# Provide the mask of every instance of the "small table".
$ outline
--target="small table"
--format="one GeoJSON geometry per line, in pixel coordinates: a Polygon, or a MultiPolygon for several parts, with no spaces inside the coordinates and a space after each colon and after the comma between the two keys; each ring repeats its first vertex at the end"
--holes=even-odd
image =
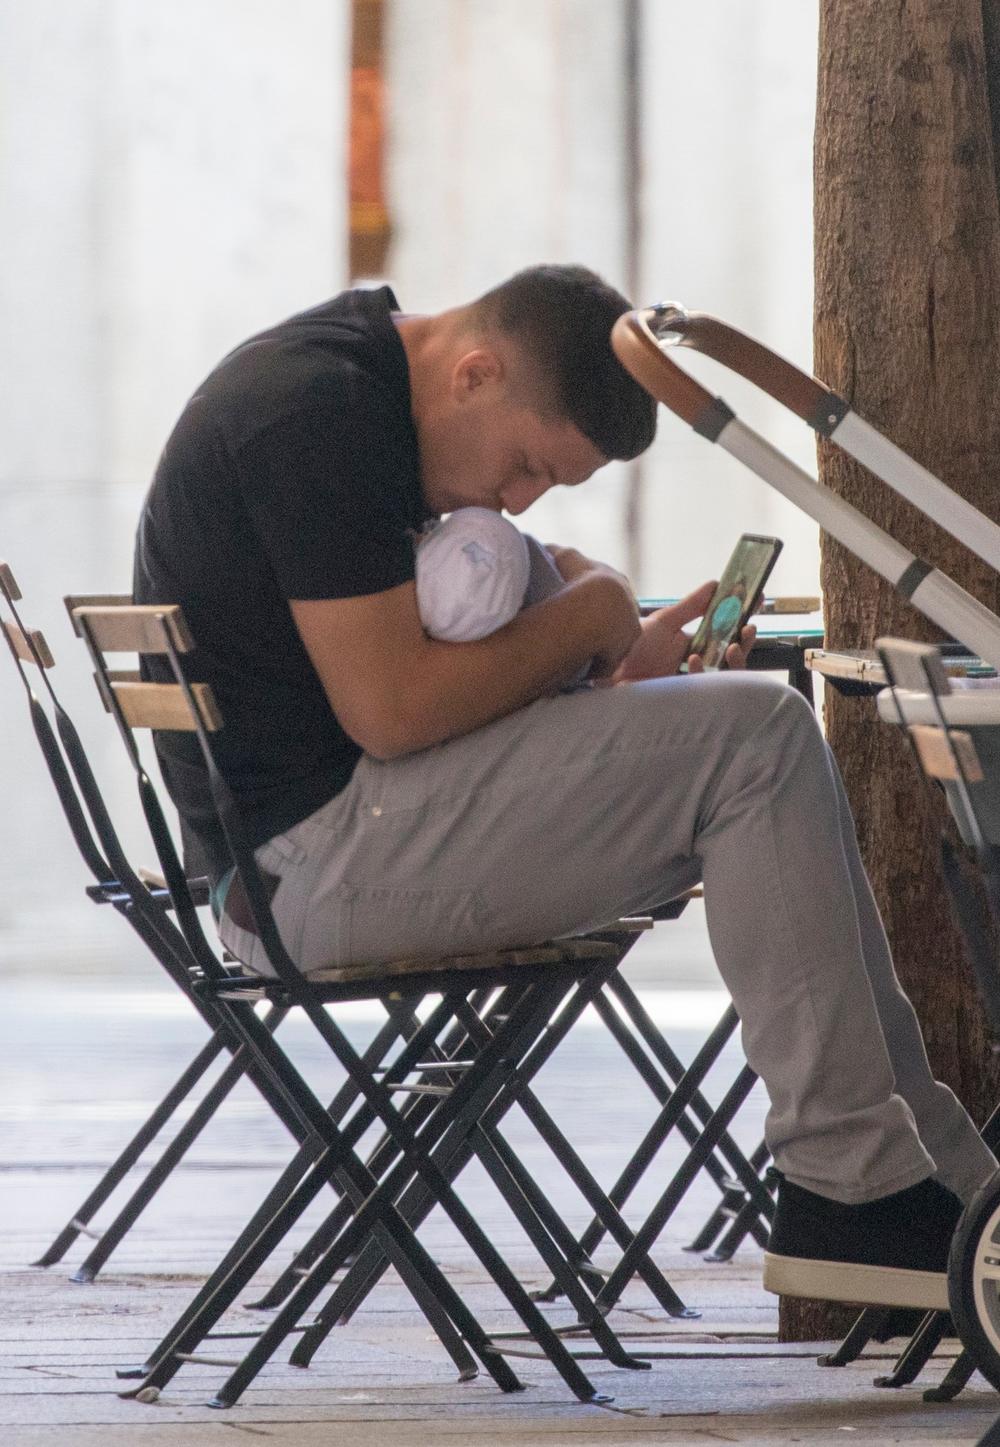
{"type": "Polygon", "coordinates": [[[814,706],[813,676],[807,661],[810,654],[817,651],[823,640],[822,617],[818,615],[796,615],[790,618],[762,615],[754,619],[758,629],[757,638],[747,660],[748,668],[754,670],[782,670],[786,672],[789,684],[796,689],[814,706]]]}
{"type": "MultiPolygon", "coordinates": [[[[811,646],[806,649],[804,663],[806,669],[827,679],[840,692],[846,695],[869,695],[877,693],[887,686],[888,680],[884,669],[874,649],[827,650],[820,646],[811,646]]],[[[960,645],[944,644],[943,661],[946,672],[952,675],[953,687],[962,692],[973,691],[997,692],[1000,682],[994,672],[985,668],[981,660],[974,657],[960,645]]]]}
{"type": "Polygon", "coordinates": [[[870,695],[887,686],[887,678],[883,667],[874,649],[828,650],[820,646],[811,646],[806,651],[804,661],[805,668],[827,680],[840,692],[847,695],[870,695]]]}

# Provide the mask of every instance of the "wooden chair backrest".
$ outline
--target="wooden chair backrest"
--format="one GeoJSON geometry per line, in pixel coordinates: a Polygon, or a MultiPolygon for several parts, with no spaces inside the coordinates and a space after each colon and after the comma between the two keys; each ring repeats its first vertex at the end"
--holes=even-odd
{"type": "MultiPolygon", "coordinates": [[[[86,634],[101,657],[101,674],[125,724],[131,729],[144,728],[173,731],[195,731],[196,722],[181,684],[143,680],[136,670],[109,670],[104,664],[104,654],[127,652],[157,655],[166,653],[165,635],[178,654],[193,651],[194,643],[178,605],[138,605],[104,596],[93,599],[66,599],[77,632],[85,624],[86,634]]],[[[223,722],[209,684],[193,683],[190,690],[205,730],[213,732],[221,728],[223,722]]]]}

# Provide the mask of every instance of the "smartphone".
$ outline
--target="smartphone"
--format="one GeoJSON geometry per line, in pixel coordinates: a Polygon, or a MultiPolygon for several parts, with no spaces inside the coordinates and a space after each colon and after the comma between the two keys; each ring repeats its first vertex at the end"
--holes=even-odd
{"type": "MultiPolygon", "coordinates": [[[[725,654],[730,643],[737,640],[751,615],[783,546],[782,541],[776,537],[742,534],[724,570],[717,588],[690,644],[688,653],[701,655],[706,672],[725,668],[725,654]]],[[[681,663],[680,672],[687,672],[687,663],[681,663]]]]}

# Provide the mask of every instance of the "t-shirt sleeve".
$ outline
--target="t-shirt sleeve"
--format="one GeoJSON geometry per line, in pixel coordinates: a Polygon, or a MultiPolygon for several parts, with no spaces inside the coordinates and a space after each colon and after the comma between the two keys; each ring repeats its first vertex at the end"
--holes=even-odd
{"type": "Polygon", "coordinates": [[[384,591],[415,578],[413,495],[417,477],[416,442],[410,417],[401,415],[399,402],[368,377],[340,378],[335,388],[316,389],[283,418],[244,444],[235,462],[248,517],[271,564],[279,588],[286,599],[344,598],[384,591]]]}

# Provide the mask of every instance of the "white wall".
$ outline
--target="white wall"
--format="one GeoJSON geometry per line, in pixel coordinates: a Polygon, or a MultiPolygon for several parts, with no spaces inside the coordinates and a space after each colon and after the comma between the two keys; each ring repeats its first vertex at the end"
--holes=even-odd
{"type": "MultiPolygon", "coordinates": [[[[690,309],[713,313],[810,371],[812,354],[812,154],[817,46],[817,7],[813,0],[756,0],[750,5],[718,0],[645,0],[643,30],[644,163],[642,276],[644,300],[678,299],[690,309]]],[[[684,591],[718,572],[740,531],[776,533],[786,543],[768,590],[796,594],[818,592],[818,531],[811,521],[740,465],[661,409],[659,436],[643,467],[647,519],[642,586],[649,591],[684,591]]],[[[684,363],[804,467],[815,469],[815,441],[806,426],[721,368],[684,354],[684,363]]]]}
{"type": "MultiPolygon", "coordinates": [[[[583,262],[621,288],[625,279],[623,116],[623,6],[596,0],[395,0],[388,40],[388,75],[391,100],[389,192],[395,234],[388,266],[403,306],[422,311],[466,302],[524,266],[540,262],[583,262]]],[[[602,557],[610,540],[619,552],[624,469],[615,465],[605,471],[584,502],[557,493],[535,506],[523,525],[546,541],[572,541],[602,557]]]]}
{"type": "MultiPolygon", "coordinates": [[[[525,264],[550,260],[583,262],[625,287],[624,6],[586,0],[396,0],[389,47],[392,155],[389,198],[397,232],[389,263],[404,305],[419,311],[464,301],[525,264]]],[[[643,156],[641,301],[673,296],[752,331],[808,368],[811,355],[811,155],[817,38],[814,0],[645,0],[641,10],[643,156]]],[[[642,465],[646,523],[639,589],[647,593],[685,590],[719,571],[739,531],[776,531],[787,541],[774,583],[784,591],[815,592],[819,570],[816,529],[764,486],[664,413],[659,443],[642,465]]],[[[547,497],[524,520],[540,537],[575,543],[624,567],[627,556],[621,518],[626,469],[612,467],[579,494],[547,497]]],[[[809,464],[814,452],[804,427],[781,422],[778,440],[809,464]]],[[[726,383],[726,392],[741,406],[742,392],[726,383]]]]}
{"type": "MultiPolygon", "coordinates": [[[[340,0],[173,0],[169,6],[128,0],[3,0],[0,7],[0,369],[4,442],[0,457],[0,556],[11,562],[25,593],[30,620],[45,627],[59,664],[55,675],[112,779],[120,773],[113,739],[95,713],[96,696],[58,600],[63,593],[128,589],[135,518],[160,448],[184,400],[222,353],[254,330],[338,290],[346,281],[345,163],[348,10],[340,0]]],[[[0,852],[0,956],[14,960],[26,942],[54,949],[76,926],[78,906],[65,887],[74,867],[24,719],[8,705],[0,718],[0,788],[6,820],[0,852]]],[[[104,926],[87,904],[83,928],[103,948],[104,926]]],[[[16,703],[5,662],[3,699],[16,703]]],[[[109,948],[124,935],[112,920],[109,948]]]]}

